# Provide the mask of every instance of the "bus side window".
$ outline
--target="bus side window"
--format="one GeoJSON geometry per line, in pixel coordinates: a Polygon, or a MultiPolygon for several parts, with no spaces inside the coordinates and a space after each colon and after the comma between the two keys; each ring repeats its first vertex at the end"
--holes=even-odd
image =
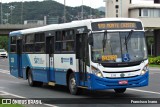
{"type": "Polygon", "coordinates": [[[62,32],[62,38],[63,36],[62,45],[62,51],[67,52],[73,52],[74,50],[74,31],[72,30],[66,30],[62,32]]]}
{"type": "Polygon", "coordinates": [[[55,48],[56,53],[57,52],[61,52],[62,51],[64,53],[69,52],[73,52],[74,50],[74,45],[75,47],[74,43],[75,45],[74,40],[74,31],[72,30],[63,30],[65,31],[60,32],[62,31],[57,31],[56,33],[55,48]]]}
{"type": "Polygon", "coordinates": [[[61,31],[57,31],[55,37],[55,52],[60,52],[62,48],[62,41],[61,43],[62,40],[61,32],[62,33],[61,31]]]}
{"type": "Polygon", "coordinates": [[[38,33],[36,34],[35,35],[35,52],[37,52],[44,53],[45,51],[45,46],[44,48],[45,44],[45,34],[43,33],[38,33]]]}
{"type": "Polygon", "coordinates": [[[16,36],[12,37],[10,39],[11,42],[10,47],[10,52],[16,52],[16,36]]]}
{"type": "Polygon", "coordinates": [[[35,49],[35,43],[34,45],[35,39],[35,38],[34,34],[27,34],[29,35],[25,35],[25,52],[27,52],[34,53],[35,49]]]}

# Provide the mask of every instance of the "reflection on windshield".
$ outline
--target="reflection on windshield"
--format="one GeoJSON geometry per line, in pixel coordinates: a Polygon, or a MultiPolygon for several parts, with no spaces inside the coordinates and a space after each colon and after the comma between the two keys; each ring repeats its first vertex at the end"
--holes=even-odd
{"type": "Polygon", "coordinates": [[[106,33],[108,34],[102,33],[94,33],[93,36],[92,56],[92,60],[96,62],[98,61],[103,62],[111,62],[109,63],[118,62],[126,62],[141,61],[147,58],[147,52],[145,40],[144,36],[144,32],[132,32],[128,41],[127,38],[130,32],[115,32],[113,33],[106,33]],[[105,42],[105,46],[103,46],[104,44],[105,42]],[[126,39],[127,41],[126,43],[126,39]]]}
{"type": "Polygon", "coordinates": [[[0,52],[5,52],[5,50],[4,49],[0,49],[0,52]]]}

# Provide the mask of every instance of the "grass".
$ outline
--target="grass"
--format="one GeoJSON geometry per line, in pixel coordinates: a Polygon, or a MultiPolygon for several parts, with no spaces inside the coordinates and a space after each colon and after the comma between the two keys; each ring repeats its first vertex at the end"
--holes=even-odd
{"type": "Polygon", "coordinates": [[[160,65],[150,64],[149,67],[155,67],[160,68],[160,65]]]}
{"type": "Polygon", "coordinates": [[[24,107],[24,106],[17,104],[1,104],[2,102],[2,97],[0,95],[0,107],[24,107]]]}
{"type": "Polygon", "coordinates": [[[0,104],[0,107],[24,107],[22,105],[14,104],[0,104]]]}

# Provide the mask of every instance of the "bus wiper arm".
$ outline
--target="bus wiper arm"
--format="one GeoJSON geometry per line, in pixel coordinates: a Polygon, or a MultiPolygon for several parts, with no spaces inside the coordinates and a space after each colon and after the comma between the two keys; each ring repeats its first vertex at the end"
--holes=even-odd
{"type": "Polygon", "coordinates": [[[127,45],[129,40],[130,40],[131,36],[132,36],[133,30],[131,30],[128,35],[126,39],[125,38],[125,43],[123,44],[127,45]]]}
{"type": "Polygon", "coordinates": [[[104,49],[106,45],[106,41],[107,31],[104,32],[103,43],[103,52],[104,54],[104,49]]]}

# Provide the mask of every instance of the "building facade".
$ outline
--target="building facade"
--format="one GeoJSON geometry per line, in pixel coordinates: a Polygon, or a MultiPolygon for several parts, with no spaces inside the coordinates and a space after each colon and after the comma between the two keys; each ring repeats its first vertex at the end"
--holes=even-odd
{"type": "Polygon", "coordinates": [[[141,20],[142,21],[146,31],[152,31],[152,35],[154,36],[154,43],[153,48],[154,48],[153,52],[154,56],[160,56],[160,0],[154,0],[154,3],[152,4],[132,4],[132,0],[104,0],[106,3],[106,17],[118,17],[116,18],[122,17],[137,18],[141,20]]]}

